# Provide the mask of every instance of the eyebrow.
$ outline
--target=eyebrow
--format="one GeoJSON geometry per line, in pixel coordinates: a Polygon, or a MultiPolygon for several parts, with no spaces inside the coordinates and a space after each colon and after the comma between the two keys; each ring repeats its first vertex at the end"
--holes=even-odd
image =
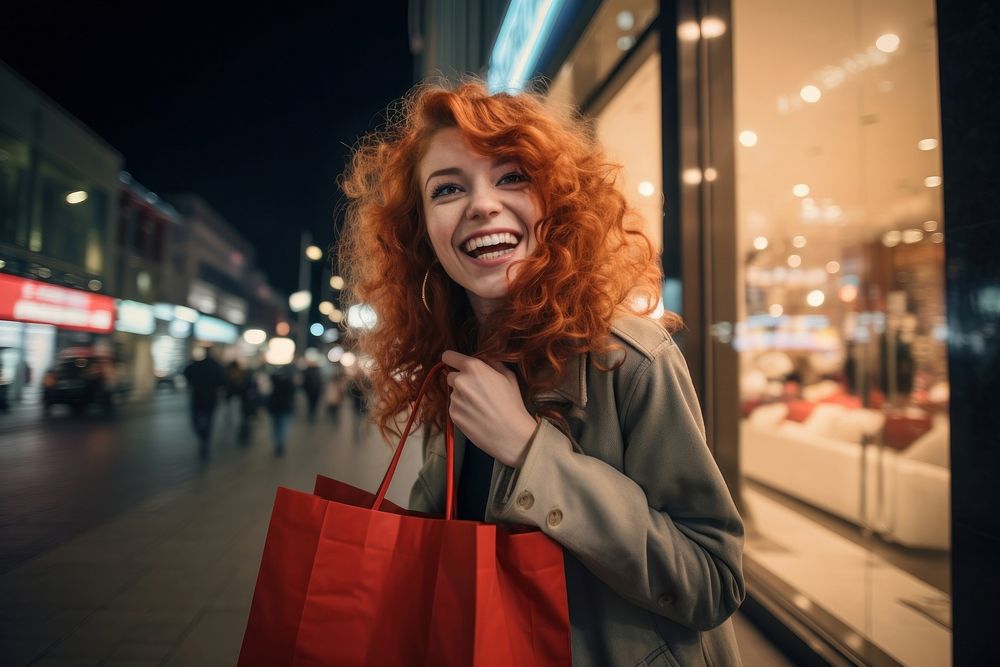
{"type": "MultiPolygon", "coordinates": [[[[459,167],[449,167],[432,172],[427,178],[425,182],[425,189],[432,178],[440,176],[457,175],[461,175],[463,172],[459,167]]],[[[512,157],[496,158],[491,165],[492,169],[508,163],[515,163],[518,161],[512,157]]]]}

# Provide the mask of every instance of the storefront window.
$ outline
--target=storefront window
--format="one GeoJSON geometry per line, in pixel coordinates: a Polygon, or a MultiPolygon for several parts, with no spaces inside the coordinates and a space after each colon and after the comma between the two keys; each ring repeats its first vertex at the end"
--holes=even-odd
{"type": "Polygon", "coordinates": [[[98,274],[102,272],[104,257],[104,235],[106,231],[107,195],[105,191],[94,186],[69,170],[48,161],[42,161],[39,167],[39,196],[29,243],[31,250],[84,267],[90,273],[98,274]]]}
{"type": "Polygon", "coordinates": [[[732,29],[735,95],[736,196],[740,322],[735,341],[740,358],[741,466],[748,531],[747,557],[793,591],[796,606],[826,632],[839,637],[869,664],[948,665],[951,656],[949,435],[939,111],[933,0],[900,3],[881,0],[795,2],[791,0],[732,0],[732,29]]]}
{"type": "Polygon", "coordinates": [[[26,226],[30,153],[28,144],[0,131],[0,241],[24,246],[27,241],[26,226]]]}

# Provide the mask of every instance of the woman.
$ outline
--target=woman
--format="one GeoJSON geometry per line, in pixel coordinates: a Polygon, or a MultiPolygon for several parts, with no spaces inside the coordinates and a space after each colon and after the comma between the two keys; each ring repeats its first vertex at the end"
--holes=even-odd
{"type": "Polygon", "coordinates": [[[442,359],[453,371],[429,392],[420,418],[436,436],[425,441],[425,463],[411,493],[411,509],[442,513],[445,473],[442,432],[447,409],[455,425],[459,518],[535,525],[564,547],[574,665],[737,665],[741,662],[729,618],[745,596],[741,564],[743,525],[705,441],[700,410],[683,357],[663,324],[649,317],[658,300],[660,276],[654,250],[614,184],[619,168],[608,162],[580,121],[558,117],[533,95],[489,95],[480,83],[466,83],[451,91],[437,87],[418,88],[405,101],[389,131],[371,137],[358,148],[342,185],[350,201],[339,255],[355,300],[373,306],[378,324],[361,336],[362,350],[372,358],[373,414],[384,434],[395,430],[396,415],[406,412],[426,371],[442,359]]]}

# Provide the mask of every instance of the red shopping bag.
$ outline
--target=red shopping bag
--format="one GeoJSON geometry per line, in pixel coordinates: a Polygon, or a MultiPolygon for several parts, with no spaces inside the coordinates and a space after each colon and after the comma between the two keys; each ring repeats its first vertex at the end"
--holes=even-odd
{"type": "Polygon", "coordinates": [[[384,499],[427,384],[442,367],[439,363],[425,379],[390,466],[376,494],[319,476],[314,495],[278,487],[239,662],[240,667],[296,665],[367,666],[550,666],[571,664],[567,599],[561,547],[538,530],[454,519],[453,438],[449,421],[446,440],[448,470],[444,519],[402,509],[384,499]]]}

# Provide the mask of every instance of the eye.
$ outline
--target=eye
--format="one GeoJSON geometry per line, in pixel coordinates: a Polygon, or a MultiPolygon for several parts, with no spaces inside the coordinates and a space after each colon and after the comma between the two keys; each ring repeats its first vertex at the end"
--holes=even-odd
{"type": "Polygon", "coordinates": [[[521,183],[529,181],[528,177],[521,173],[516,171],[505,174],[498,182],[498,185],[503,185],[521,183]]]}
{"type": "Polygon", "coordinates": [[[458,192],[462,189],[457,185],[452,183],[445,183],[434,187],[431,192],[430,197],[432,199],[453,194],[458,192]]]}

